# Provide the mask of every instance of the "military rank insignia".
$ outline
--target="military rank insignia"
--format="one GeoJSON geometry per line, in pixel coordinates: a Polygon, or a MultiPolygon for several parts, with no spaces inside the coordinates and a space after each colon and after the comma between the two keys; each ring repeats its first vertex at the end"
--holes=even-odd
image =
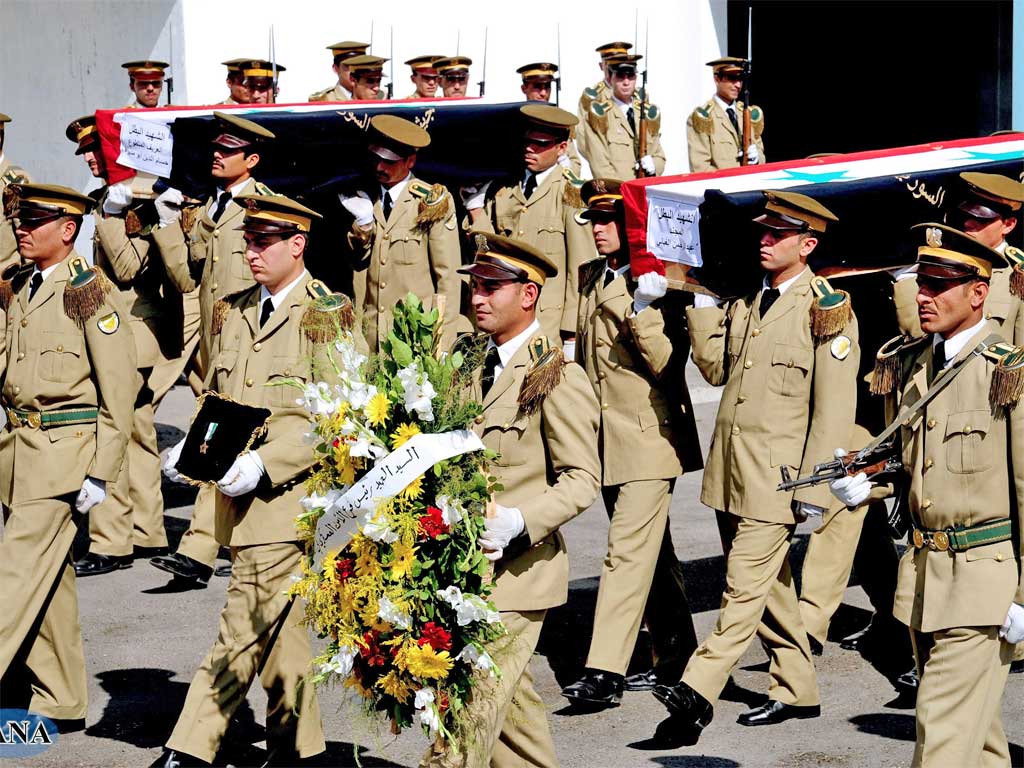
{"type": "Polygon", "coordinates": [[[119,329],[120,323],[119,315],[115,310],[99,319],[97,322],[97,326],[100,331],[107,335],[112,335],[119,329]]]}
{"type": "Polygon", "coordinates": [[[552,347],[546,336],[538,336],[529,343],[529,351],[532,364],[528,370],[521,386],[518,401],[524,413],[531,414],[537,410],[545,398],[561,382],[565,363],[561,346],[552,347]]]}
{"type": "Polygon", "coordinates": [[[1007,246],[1004,251],[1004,256],[1008,262],[1012,269],[1009,284],[1010,293],[1019,299],[1024,299],[1024,251],[1012,246],[1007,246]]]}
{"type": "Polygon", "coordinates": [[[354,309],[351,300],[343,294],[330,292],[324,283],[318,280],[311,280],[307,285],[307,291],[311,300],[302,317],[300,326],[306,338],[314,344],[324,344],[335,339],[339,330],[350,330],[355,324],[354,309]]]}
{"type": "Polygon", "coordinates": [[[83,258],[77,257],[69,261],[69,279],[64,290],[64,309],[66,316],[73,320],[81,327],[102,307],[112,286],[102,271],[88,265],[83,258]]]}

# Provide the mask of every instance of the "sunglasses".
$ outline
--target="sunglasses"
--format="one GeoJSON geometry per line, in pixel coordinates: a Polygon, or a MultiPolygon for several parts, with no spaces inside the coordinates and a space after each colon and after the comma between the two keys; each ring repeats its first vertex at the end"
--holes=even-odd
{"type": "Polygon", "coordinates": [[[523,145],[528,148],[533,148],[542,150],[549,148],[560,142],[555,139],[540,139],[525,137],[523,140],[523,145]]]}
{"type": "Polygon", "coordinates": [[[468,75],[445,75],[441,78],[448,82],[464,82],[468,81],[468,75]]]}
{"type": "Polygon", "coordinates": [[[718,79],[724,80],[730,82],[743,82],[743,77],[741,73],[728,73],[726,74],[720,74],[718,79]]]}

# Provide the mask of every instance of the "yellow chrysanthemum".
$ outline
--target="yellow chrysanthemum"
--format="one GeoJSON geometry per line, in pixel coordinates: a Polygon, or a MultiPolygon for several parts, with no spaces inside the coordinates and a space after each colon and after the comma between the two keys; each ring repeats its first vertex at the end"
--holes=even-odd
{"type": "Polygon", "coordinates": [[[378,393],[370,399],[365,408],[364,412],[369,423],[373,426],[380,426],[384,424],[389,416],[390,407],[390,403],[385,393],[378,393]]]}
{"type": "Polygon", "coordinates": [[[416,424],[405,423],[398,426],[391,435],[392,446],[392,450],[396,450],[413,437],[421,432],[416,424]]]}
{"type": "Polygon", "coordinates": [[[371,577],[375,578],[380,576],[382,572],[381,566],[377,557],[376,548],[374,547],[363,552],[357,557],[355,567],[356,573],[360,578],[371,577]]]}
{"type": "Polygon", "coordinates": [[[436,652],[429,643],[419,647],[409,647],[405,652],[405,660],[407,668],[412,675],[422,679],[433,679],[442,680],[446,678],[453,664],[448,651],[436,652]]]}
{"type": "Polygon", "coordinates": [[[402,679],[394,669],[376,682],[375,686],[392,696],[400,703],[405,703],[408,699],[412,691],[412,687],[410,683],[402,679]]]}
{"type": "Polygon", "coordinates": [[[343,441],[339,441],[337,446],[334,447],[333,454],[333,458],[338,474],[339,481],[344,484],[349,485],[354,484],[355,465],[350,455],[350,446],[343,441]]]}
{"type": "Polygon", "coordinates": [[[423,494],[423,481],[424,477],[422,474],[413,481],[400,492],[400,496],[406,499],[417,499],[423,494]]]}
{"type": "Polygon", "coordinates": [[[392,552],[393,556],[390,567],[392,575],[399,578],[404,578],[409,574],[415,562],[415,554],[417,549],[400,542],[396,542],[392,548],[392,552]]]}
{"type": "Polygon", "coordinates": [[[355,690],[362,696],[367,699],[372,699],[373,695],[372,691],[363,686],[361,682],[354,675],[350,675],[344,682],[344,686],[355,690]]]}

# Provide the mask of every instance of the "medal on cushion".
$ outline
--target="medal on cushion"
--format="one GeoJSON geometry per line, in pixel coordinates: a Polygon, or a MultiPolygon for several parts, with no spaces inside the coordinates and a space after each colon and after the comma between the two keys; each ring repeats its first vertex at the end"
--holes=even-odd
{"type": "Polygon", "coordinates": [[[212,438],[218,427],[218,423],[212,421],[208,426],[202,443],[201,444],[199,450],[200,453],[205,455],[208,450],[208,441],[212,438]]]}

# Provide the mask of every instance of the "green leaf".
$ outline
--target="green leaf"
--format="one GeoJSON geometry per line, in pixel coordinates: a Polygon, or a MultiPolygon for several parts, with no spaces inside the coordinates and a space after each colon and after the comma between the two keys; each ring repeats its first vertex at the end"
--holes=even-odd
{"type": "Polygon", "coordinates": [[[411,349],[408,344],[398,338],[392,330],[388,336],[392,349],[392,355],[394,360],[398,367],[404,368],[410,365],[413,360],[413,354],[411,349]]]}

